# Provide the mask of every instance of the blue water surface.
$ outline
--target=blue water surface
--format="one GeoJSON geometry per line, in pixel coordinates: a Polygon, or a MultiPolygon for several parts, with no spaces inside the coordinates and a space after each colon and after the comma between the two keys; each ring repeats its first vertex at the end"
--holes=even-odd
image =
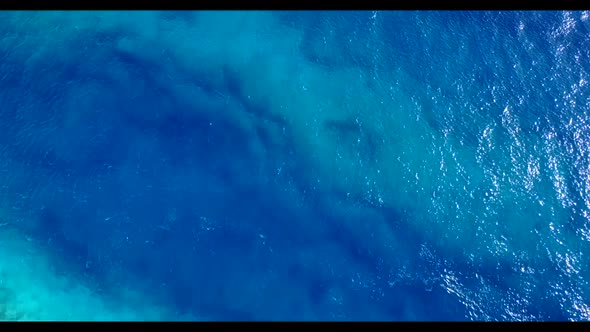
{"type": "Polygon", "coordinates": [[[60,273],[93,285],[93,294],[116,294],[130,285],[175,314],[167,319],[241,320],[399,320],[452,321],[589,320],[590,314],[588,255],[590,236],[590,90],[590,23],[589,12],[367,12],[6,12],[0,13],[0,183],[2,224],[18,230],[68,267],[60,273]]]}

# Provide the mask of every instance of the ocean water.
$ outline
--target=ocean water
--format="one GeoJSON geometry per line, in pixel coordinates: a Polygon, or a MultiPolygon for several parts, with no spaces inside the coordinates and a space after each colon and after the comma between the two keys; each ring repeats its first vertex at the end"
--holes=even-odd
{"type": "Polygon", "coordinates": [[[590,319],[590,89],[590,12],[494,12],[428,11],[410,12],[134,11],[5,12],[0,12],[0,320],[124,320],[521,321],[586,321],[590,319]]]}

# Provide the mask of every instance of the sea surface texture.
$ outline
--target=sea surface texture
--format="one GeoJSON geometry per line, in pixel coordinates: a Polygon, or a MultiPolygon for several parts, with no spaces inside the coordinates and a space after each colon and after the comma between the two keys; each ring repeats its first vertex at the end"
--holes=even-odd
{"type": "Polygon", "coordinates": [[[590,12],[409,12],[232,12],[75,11],[5,12],[0,12],[0,320],[165,320],[512,321],[586,321],[590,319],[590,12]]]}

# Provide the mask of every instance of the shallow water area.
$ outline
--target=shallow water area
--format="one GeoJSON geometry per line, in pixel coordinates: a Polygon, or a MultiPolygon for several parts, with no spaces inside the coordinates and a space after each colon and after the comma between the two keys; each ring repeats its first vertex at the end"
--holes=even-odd
{"type": "Polygon", "coordinates": [[[189,11],[9,12],[0,12],[0,251],[0,285],[1,319],[134,320],[467,320],[486,321],[589,320],[588,255],[590,232],[589,112],[590,28],[589,12],[275,12],[189,11]],[[49,302],[52,295],[64,303],[60,312],[49,302]]]}

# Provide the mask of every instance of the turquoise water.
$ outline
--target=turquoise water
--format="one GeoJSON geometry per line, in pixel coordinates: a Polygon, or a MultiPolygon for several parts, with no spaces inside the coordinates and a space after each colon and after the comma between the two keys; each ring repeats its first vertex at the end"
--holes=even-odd
{"type": "Polygon", "coordinates": [[[28,320],[506,320],[589,320],[588,252],[590,237],[590,94],[587,86],[590,67],[590,12],[150,12],[47,12],[0,12],[0,299],[0,318],[28,320]]]}

